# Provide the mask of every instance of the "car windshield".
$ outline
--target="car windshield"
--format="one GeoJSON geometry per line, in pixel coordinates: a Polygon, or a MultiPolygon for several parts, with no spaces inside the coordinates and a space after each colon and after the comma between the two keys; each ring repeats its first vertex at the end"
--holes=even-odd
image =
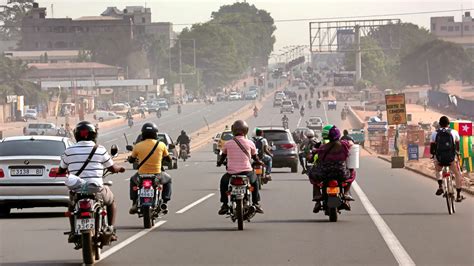
{"type": "Polygon", "coordinates": [[[312,123],[321,123],[322,122],[321,118],[311,118],[308,120],[312,123]]]}
{"type": "Polygon", "coordinates": [[[28,140],[23,140],[7,141],[0,143],[0,156],[28,156],[32,155],[39,156],[60,156],[64,153],[65,147],[64,143],[60,141],[46,140],[34,140],[26,139],[28,140]]]}
{"type": "Polygon", "coordinates": [[[233,138],[233,134],[230,132],[224,132],[221,137],[222,140],[227,141],[232,139],[233,138]]]}
{"type": "Polygon", "coordinates": [[[166,137],[163,135],[158,135],[157,137],[159,141],[160,141],[166,144],[167,146],[168,144],[166,137]]]}
{"type": "Polygon", "coordinates": [[[36,110],[32,110],[30,109],[25,112],[27,113],[36,113],[36,110]]]}
{"type": "Polygon", "coordinates": [[[281,104],[286,105],[292,105],[292,101],[285,101],[281,104]]]}
{"type": "Polygon", "coordinates": [[[276,130],[265,130],[264,133],[264,137],[269,141],[288,141],[290,140],[289,135],[286,131],[276,130]]]}

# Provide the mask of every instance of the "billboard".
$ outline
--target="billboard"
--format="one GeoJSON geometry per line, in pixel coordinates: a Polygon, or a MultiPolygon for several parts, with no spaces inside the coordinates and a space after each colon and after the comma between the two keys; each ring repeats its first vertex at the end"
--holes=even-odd
{"type": "Polygon", "coordinates": [[[352,50],[355,38],[355,34],[353,29],[338,29],[337,32],[336,36],[337,40],[337,51],[341,52],[345,51],[349,51],[352,50]]]}
{"type": "Polygon", "coordinates": [[[333,74],[334,80],[334,86],[353,86],[355,81],[355,73],[353,72],[338,72],[340,73],[335,73],[333,74]]]}
{"type": "Polygon", "coordinates": [[[390,94],[385,96],[386,103],[387,119],[389,125],[394,125],[407,124],[407,120],[405,100],[405,94],[401,93],[402,94],[390,94]]]}

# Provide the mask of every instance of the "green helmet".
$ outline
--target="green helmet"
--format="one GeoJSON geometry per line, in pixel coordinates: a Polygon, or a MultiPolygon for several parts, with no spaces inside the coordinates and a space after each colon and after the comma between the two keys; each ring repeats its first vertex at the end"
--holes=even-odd
{"type": "Polygon", "coordinates": [[[324,126],[322,130],[322,136],[323,140],[327,140],[329,136],[329,131],[335,126],[331,124],[327,124],[329,125],[324,126]]]}

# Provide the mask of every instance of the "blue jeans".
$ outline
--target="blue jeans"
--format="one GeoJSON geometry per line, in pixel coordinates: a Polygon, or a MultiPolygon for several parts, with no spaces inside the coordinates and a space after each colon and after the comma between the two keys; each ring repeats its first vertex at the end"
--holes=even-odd
{"type": "Polygon", "coordinates": [[[272,166],[272,157],[268,155],[265,154],[262,159],[263,163],[264,162],[266,166],[266,171],[265,171],[267,175],[270,174],[271,174],[272,166]]]}

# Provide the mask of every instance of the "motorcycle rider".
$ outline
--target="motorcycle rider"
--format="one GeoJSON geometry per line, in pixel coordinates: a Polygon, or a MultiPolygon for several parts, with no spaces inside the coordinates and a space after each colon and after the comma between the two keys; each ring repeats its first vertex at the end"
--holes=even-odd
{"type": "Polygon", "coordinates": [[[227,190],[231,175],[236,174],[241,174],[247,176],[253,188],[252,193],[252,201],[257,213],[264,213],[259,203],[260,199],[258,180],[254,174],[252,166],[250,162],[250,158],[259,164],[264,164],[257,156],[255,144],[250,140],[245,137],[248,132],[248,126],[246,122],[242,120],[236,120],[231,127],[234,138],[230,141],[226,142],[223,148],[221,157],[217,165],[219,168],[227,158],[227,172],[222,177],[220,181],[220,200],[223,204],[218,212],[219,215],[224,215],[229,211],[227,190]]]}
{"type": "Polygon", "coordinates": [[[258,112],[259,110],[257,106],[255,105],[253,109],[254,115],[254,117],[257,117],[258,116],[258,112]]]}
{"type": "Polygon", "coordinates": [[[298,102],[301,102],[302,101],[302,97],[301,93],[298,97],[298,102]]]}
{"type": "Polygon", "coordinates": [[[432,133],[431,138],[430,152],[433,156],[436,175],[439,186],[435,194],[439,196],[444,193],[443,186],[442,187],[443,182],[441,173],[443,166],[440,165],[442,161],[444,165],[449,166],[450,172],[454,173],[457,193],[456,201],[460,202],[465,199],[463,195],[461,195],[462,180],[462,176],[459,164],[458,156],[456,156],[460,149],[460,137],[457,131],[449,128],[450,124],[449,118],[443,115],[439,120],[439,129],[432,133]],[[448,146],[448,150],[438,151],[438,147],[448,146]]]}
{"type": "MultiPolygon", "coordinates": [[[[64,152],[61,158],[58,174],[64,174],[68,172],[75,175],[82,169],[89,156],[92,152],[94,148],[96,149],[92,157],[84,169],[80,172],[78,177],[88,183],[93,183],[102,188],[97,195],[106,205],[108,223],[111,227],[111,231],[115,232],[114,228],[116,213],[116,205],[113,194],[109,187],[104,185],[102,176],[105,169],[113,173],[121,173],[125,171],[123,167],[115,165],[106,148],[101,145],[96,144],[98,134],[95,126],[91,123],[87,121],[82,121],[77,124],[74,130],[74,136],[77,143],[67,148],[64,152]]],[[[74,217],[70,215],[69,219],[71,228],[68,241],[74,243],[74,217]]],[[[69,211],[74,211],[74,203],[72,202],[74,198],[74,193],[72,190],[70,193],[71,202],[69,207],[69,211]]],[[[112,236],[112,240],[116,240],[116,236],[112,236]]]]}
{"type": "MultiPolygon", "coordinates": [[[[316,151],[317,164],[321,164],[319,168],[335,169],[342,174],[339,181],[345,182],[347,184],[344,188],[344,199],[345,201],[342,206],[345,210],[350,210],[350,204],[346,201],[352,201],[354,200],[350,193],[351,184],[355,180],[356,174],[355,169],[347,169],[345,163],[349,155],[349,151],[352,144],[345,140],[340,140],[341,134],[338,128],[333,125],[326,125],[323,129],[322,133],[323,139],[328,142],[319,147],[316,151]]],[[[322,197],[320,183],[327,177],[323,176],[317,176],[313,170],[309,174],[310,181],[313,185],[313,201],[315,201],[315,205],[313,209],[313,213],[318,213],[321,207],[321,201],[322,197]]],[[[316,171],[316,166],[312,168],[316,171]]]]}
{"type": "Polygon", "coordinates": [[[311,160],[312,156],[312,151],[314,148],[318,148],[321,144],[321,142],[319,142],[315,139],[315,135],[314,131],[309,129],[304,133],[306,138],[302,141],[299,147],[300,152],[299,155],[299,160],[303,170],[302,169],[302,174],[303,174],[307,173],[308,169],[306,169],[306,165],[304,160],[311,160]]]}
{"type": "Polygon", "coordinates": [[[181,104],[178,104],[177,110],[178,114],[181,114],[182,109],[181,108],[181,104]]]}
{"type": "Polygon", "coordinates": [[[343,137],[342,135],[341,140],[352,141],[350,142],[355,143],[354,139],[350,136],[348,130],[344,129],[343,132],[343,137]]]}
{"type": "Polygon", "coordinates": [[[257,153],[259,158],[265,163],[266,168],[265,175],[265,179],[269,181],[271,181],[272,159],[273,153],[272,155],[271,150],[267,140],[263,135],[263,130],[256,128],[255,132],[256,136],[252,139],[257,149],[257,153]]]}
{"type": "Polygon", "coordinates": [[[310,99],[308,102],[308,108],[311,109],[312,109],[312,103],[310,99]]]}
{"type": "Polygon", "coordinates": [[[157,118],[161,118],[161,108],[159,108],[156,110],[156,114],[157,118]]]}
{"type": "Polygon", "coordinates": [[[321,98],[318,98],[317,103],[316,101],[317,108],[320,108],[321,104],[321,98]]]}
{"type": "Polygon", "coordinates": [[[191,139],[190,138],[183,129],[182,131],[181,129],[181,133],[178,137],[176,141],[177,145],[184,144],[186,145],[186,150],[189,157],[190,151],[190,143],[191,139]]]}
{"type": "Polygon", "coordinates": [[[303,116],[304,116],[304,113],[305,109],[304,104],[303,104],[300,109],[300,115],[303,116]]]}
{"type": "MultiPolygon", "coordinates": [[[[171,198],[171,177],[163,171],[162,160],[171,161],[172,159],[165,144],[163,142],[159,142],[156,149],[153,153],[130,179],[130,198],[132,201],[132,206],[129,211],[130,214],[135,214],[138,210],[137,206],[138,194],[138,190],[134,189],[139,185],[139,174],[152,174],[157,176],[154,182],[163,184],[162,199],[165,205],[171,198]]],[[[157,139],[158,127],[153,123],[148,122],[143,125],[141,131],[141,135],[143,140],[135,144],[131,156],[129,156],[128,160],[131,164],[138,159],[139,162],[143,161],[150,153],[158,141],[157,139]]]]}
{"type": "Polygon", "coordinates": [[[282,124],[285,125],[286,124],[288,128],[288,124],[289,120],[287,116],[286,115],[285,113],[284,116],[282,118],[282,124]]]}

